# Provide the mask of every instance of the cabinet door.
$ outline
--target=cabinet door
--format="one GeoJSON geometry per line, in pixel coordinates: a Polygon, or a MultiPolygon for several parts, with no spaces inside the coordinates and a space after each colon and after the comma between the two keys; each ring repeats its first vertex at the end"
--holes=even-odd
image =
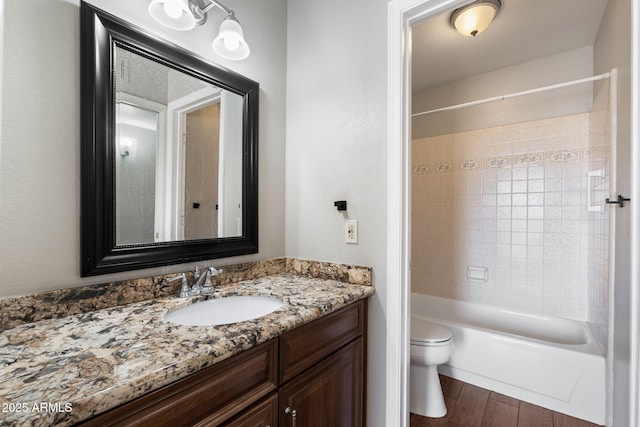
{"type": "Polygon", "coordinates": [[[358,338],[321,362],[300,375],[285,385],[280,389],[279,402],[279,412],[280,427],[363,427],[364,365],[364,359],[363,338],[358,338]]]}
{"type": "Polygon", "coordinates": [[[223,424],[223,427],[277,427],[277,413],[278,409],[277,404],[278,395],[274,393],[273,395],[263,401],[256,404],[239,416],[228,422],[223,424]]]}

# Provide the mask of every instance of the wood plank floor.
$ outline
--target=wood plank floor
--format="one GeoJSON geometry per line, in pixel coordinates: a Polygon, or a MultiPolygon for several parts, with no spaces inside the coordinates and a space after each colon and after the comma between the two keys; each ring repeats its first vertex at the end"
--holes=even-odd
{"type": "Polygon", "coordinates": [[[440,379],[448,412],[444,418],[429,418],[411,414],[410,427],[554,427],[599,427],[595,424],[568,416],[503,395],[468,384],[452,378],[441,375],[440,379]]]}

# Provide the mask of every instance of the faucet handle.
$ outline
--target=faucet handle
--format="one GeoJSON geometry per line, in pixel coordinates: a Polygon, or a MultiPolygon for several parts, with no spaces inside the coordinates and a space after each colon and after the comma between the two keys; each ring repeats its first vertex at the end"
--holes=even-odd
{"type": "Polygon", "coordinates": [[[185,273],[182,273],[178,275],[171,278],[166,279],[167,282],[170,283],[179,279],[181,279],[181,289],[179,295],[181,297],[186,297],[190,296],[191,291],[189,287],[185,273]]]}
{"type": "Polygon", "coordinates": [[[203,286],[202,287],[201,292],[204,294],[210,294],[216,291],[211,281],[211,277],[214,276],[218,275],[220,271],[213,267],[207,267],[204,274],[206,274],[205,282],[203,286]]]}

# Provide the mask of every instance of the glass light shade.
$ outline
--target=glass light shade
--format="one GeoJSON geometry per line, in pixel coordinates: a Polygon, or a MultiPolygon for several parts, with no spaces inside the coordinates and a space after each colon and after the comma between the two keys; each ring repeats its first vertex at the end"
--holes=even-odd
{"type": "Polygon", "coordinates": [[[174,30],[185,31],[191,30],[195,27],[196,23],[195,19],[189,7],[189,0],[152,0],[148,8],[149,14],[158,22],[164,26],[174,30]]]}
{"type": "Polygon", "coordinates": [[[500,3],[488,2],[473,3],[455,11],[451,18],[452,24],[460,34],[469,37],[473,37],[487,29],[497,14],[500,3]]]}
{"type": "Polygon", "coordinates": [[[244,39],[242,28],[236,19],[232,16],[228,16],[221,24],[219,33],[212,43],[212,48],[217,54],[226,59],[235,60],[241,60],[247,58],[250,53],[249,47],[244,39]]]}

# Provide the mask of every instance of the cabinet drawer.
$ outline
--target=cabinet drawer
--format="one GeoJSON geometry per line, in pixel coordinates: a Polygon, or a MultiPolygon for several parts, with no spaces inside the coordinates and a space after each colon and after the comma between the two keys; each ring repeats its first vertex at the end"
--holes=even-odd
{"type": "Polygon", "coordinates": [[[277,389],[277,339],[258,346],[151,393],[91,419],[80,425],[87,426],[124,426],[193,425],[206,419],[206,425],[217,425],[235,415],[248,406],[277,389]]]}
{"type": "MultiPolygon", "coordinates": [[[[275,393],[263,401],[256,404],[254,406],[232,420],[223,424],[222,427],[278,427],[278,421],[277,415],[278,407],[278,395],[275,393]]],[[[216,424],[209,424],[201,423],[196,427],[212,427],[216,424]]]]}
{"type": "Polygon", "coordinates": [[[283,384],[295,376],[321,360],[355,338],[363,335],[366,326],[366,300],[362,300],[336,312],[286,333],[280,337],[280,384],[283,384]]]}

